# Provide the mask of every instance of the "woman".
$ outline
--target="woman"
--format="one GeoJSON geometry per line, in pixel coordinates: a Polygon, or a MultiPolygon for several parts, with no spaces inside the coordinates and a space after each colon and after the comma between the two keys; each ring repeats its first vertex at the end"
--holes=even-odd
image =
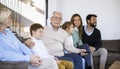
{"type": "MultiPolygon", "coordinates": [[[[88,54],[85,56],[84,56],[86,64],[86,69],[91,69],[91,56],[90,52],[89,47],[87,44],[83,44],[81,39],[82,37],[82,29],[83,31],[82,27],[83,23],[82,25],[82,20],[80,15],[78,14],[74,14],[71,18],[71,20],[70,20],[73,24],[74,25],[74,29],[72,34],[74,45],[76,48],[82,49],[86,49],[88,54]]],[[[82,54],[81,53],[81,55],[82,55],[82,54]]]]}

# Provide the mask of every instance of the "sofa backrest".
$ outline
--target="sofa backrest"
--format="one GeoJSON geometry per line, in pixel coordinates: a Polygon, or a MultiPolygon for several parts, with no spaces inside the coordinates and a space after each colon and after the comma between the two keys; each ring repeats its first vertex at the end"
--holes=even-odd
{"type": "Polygon", "coordinates": [[[102,40],[102,47],[106,48],[108,51],[115,52],[119,52],[120,54],[120,39],[118,40],[102,40]]]}

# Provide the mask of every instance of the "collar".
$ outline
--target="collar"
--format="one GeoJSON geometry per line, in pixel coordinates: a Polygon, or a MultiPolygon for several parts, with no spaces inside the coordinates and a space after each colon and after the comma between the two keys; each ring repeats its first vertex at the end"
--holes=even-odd
{"type": "Polygon", "coordinates": [[[78,28],[77,27],[73,28],[77,31],[78,31],[78,28]]]}
{"type": "MultiPolygon", "coordinates": [[[[7,32],[11,29],[7,28],[3,31],[6,32],[7,32]]],[[[0,34],[3,34],[1,31],[0,34]]]]}
{"type": "Polygon", "coordinates": [[[49,26],[52,30],[57,31],[61,28],[59,27],[57,30],[55,29],[54,28],[50,22],[50,24],[49,26]]]}
{"type": "Polygon", "coordinates": [[[85,25],[84,28],[84,30],[89,37],[92,33],[93,33],[94,29],[93,27],[91,32],[90,33],[87,29],[87,25],[85,25]]]}

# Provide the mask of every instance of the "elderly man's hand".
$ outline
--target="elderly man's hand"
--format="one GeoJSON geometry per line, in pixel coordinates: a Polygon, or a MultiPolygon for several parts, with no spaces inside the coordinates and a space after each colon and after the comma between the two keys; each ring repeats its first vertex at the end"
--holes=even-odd
{"type": "Polygon", "coordinates": [[[31,40],[33,39],[28,39],[23,43],[30,48],[31,48],[35,45],[33,41],[31,40]]]}

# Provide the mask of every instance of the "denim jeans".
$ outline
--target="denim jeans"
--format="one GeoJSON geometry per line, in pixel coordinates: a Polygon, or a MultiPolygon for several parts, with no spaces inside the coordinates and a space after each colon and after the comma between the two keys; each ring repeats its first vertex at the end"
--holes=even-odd
{"type": "Polygon", "coordinates": [[[87,49],[85,50],[89,53],[87,55],[83,57],[85,60],[86,66],[91,66],[92,65],[91,62],[91,58],[92,54],[90,52],[89,45],[88,44],[84,44],[82,45],[77,47],[77,48],[82,49],[87,49]]]}
{"type": "Polygon", "coordinates": [[[74,66],[74,69],[83,69],[83,65],[82,56],[74,53],[69,53],[71,54],[65,54],[64,56],[60,57],[58,57],[59,59],[66,60],[73,62],[74,66]]]}

